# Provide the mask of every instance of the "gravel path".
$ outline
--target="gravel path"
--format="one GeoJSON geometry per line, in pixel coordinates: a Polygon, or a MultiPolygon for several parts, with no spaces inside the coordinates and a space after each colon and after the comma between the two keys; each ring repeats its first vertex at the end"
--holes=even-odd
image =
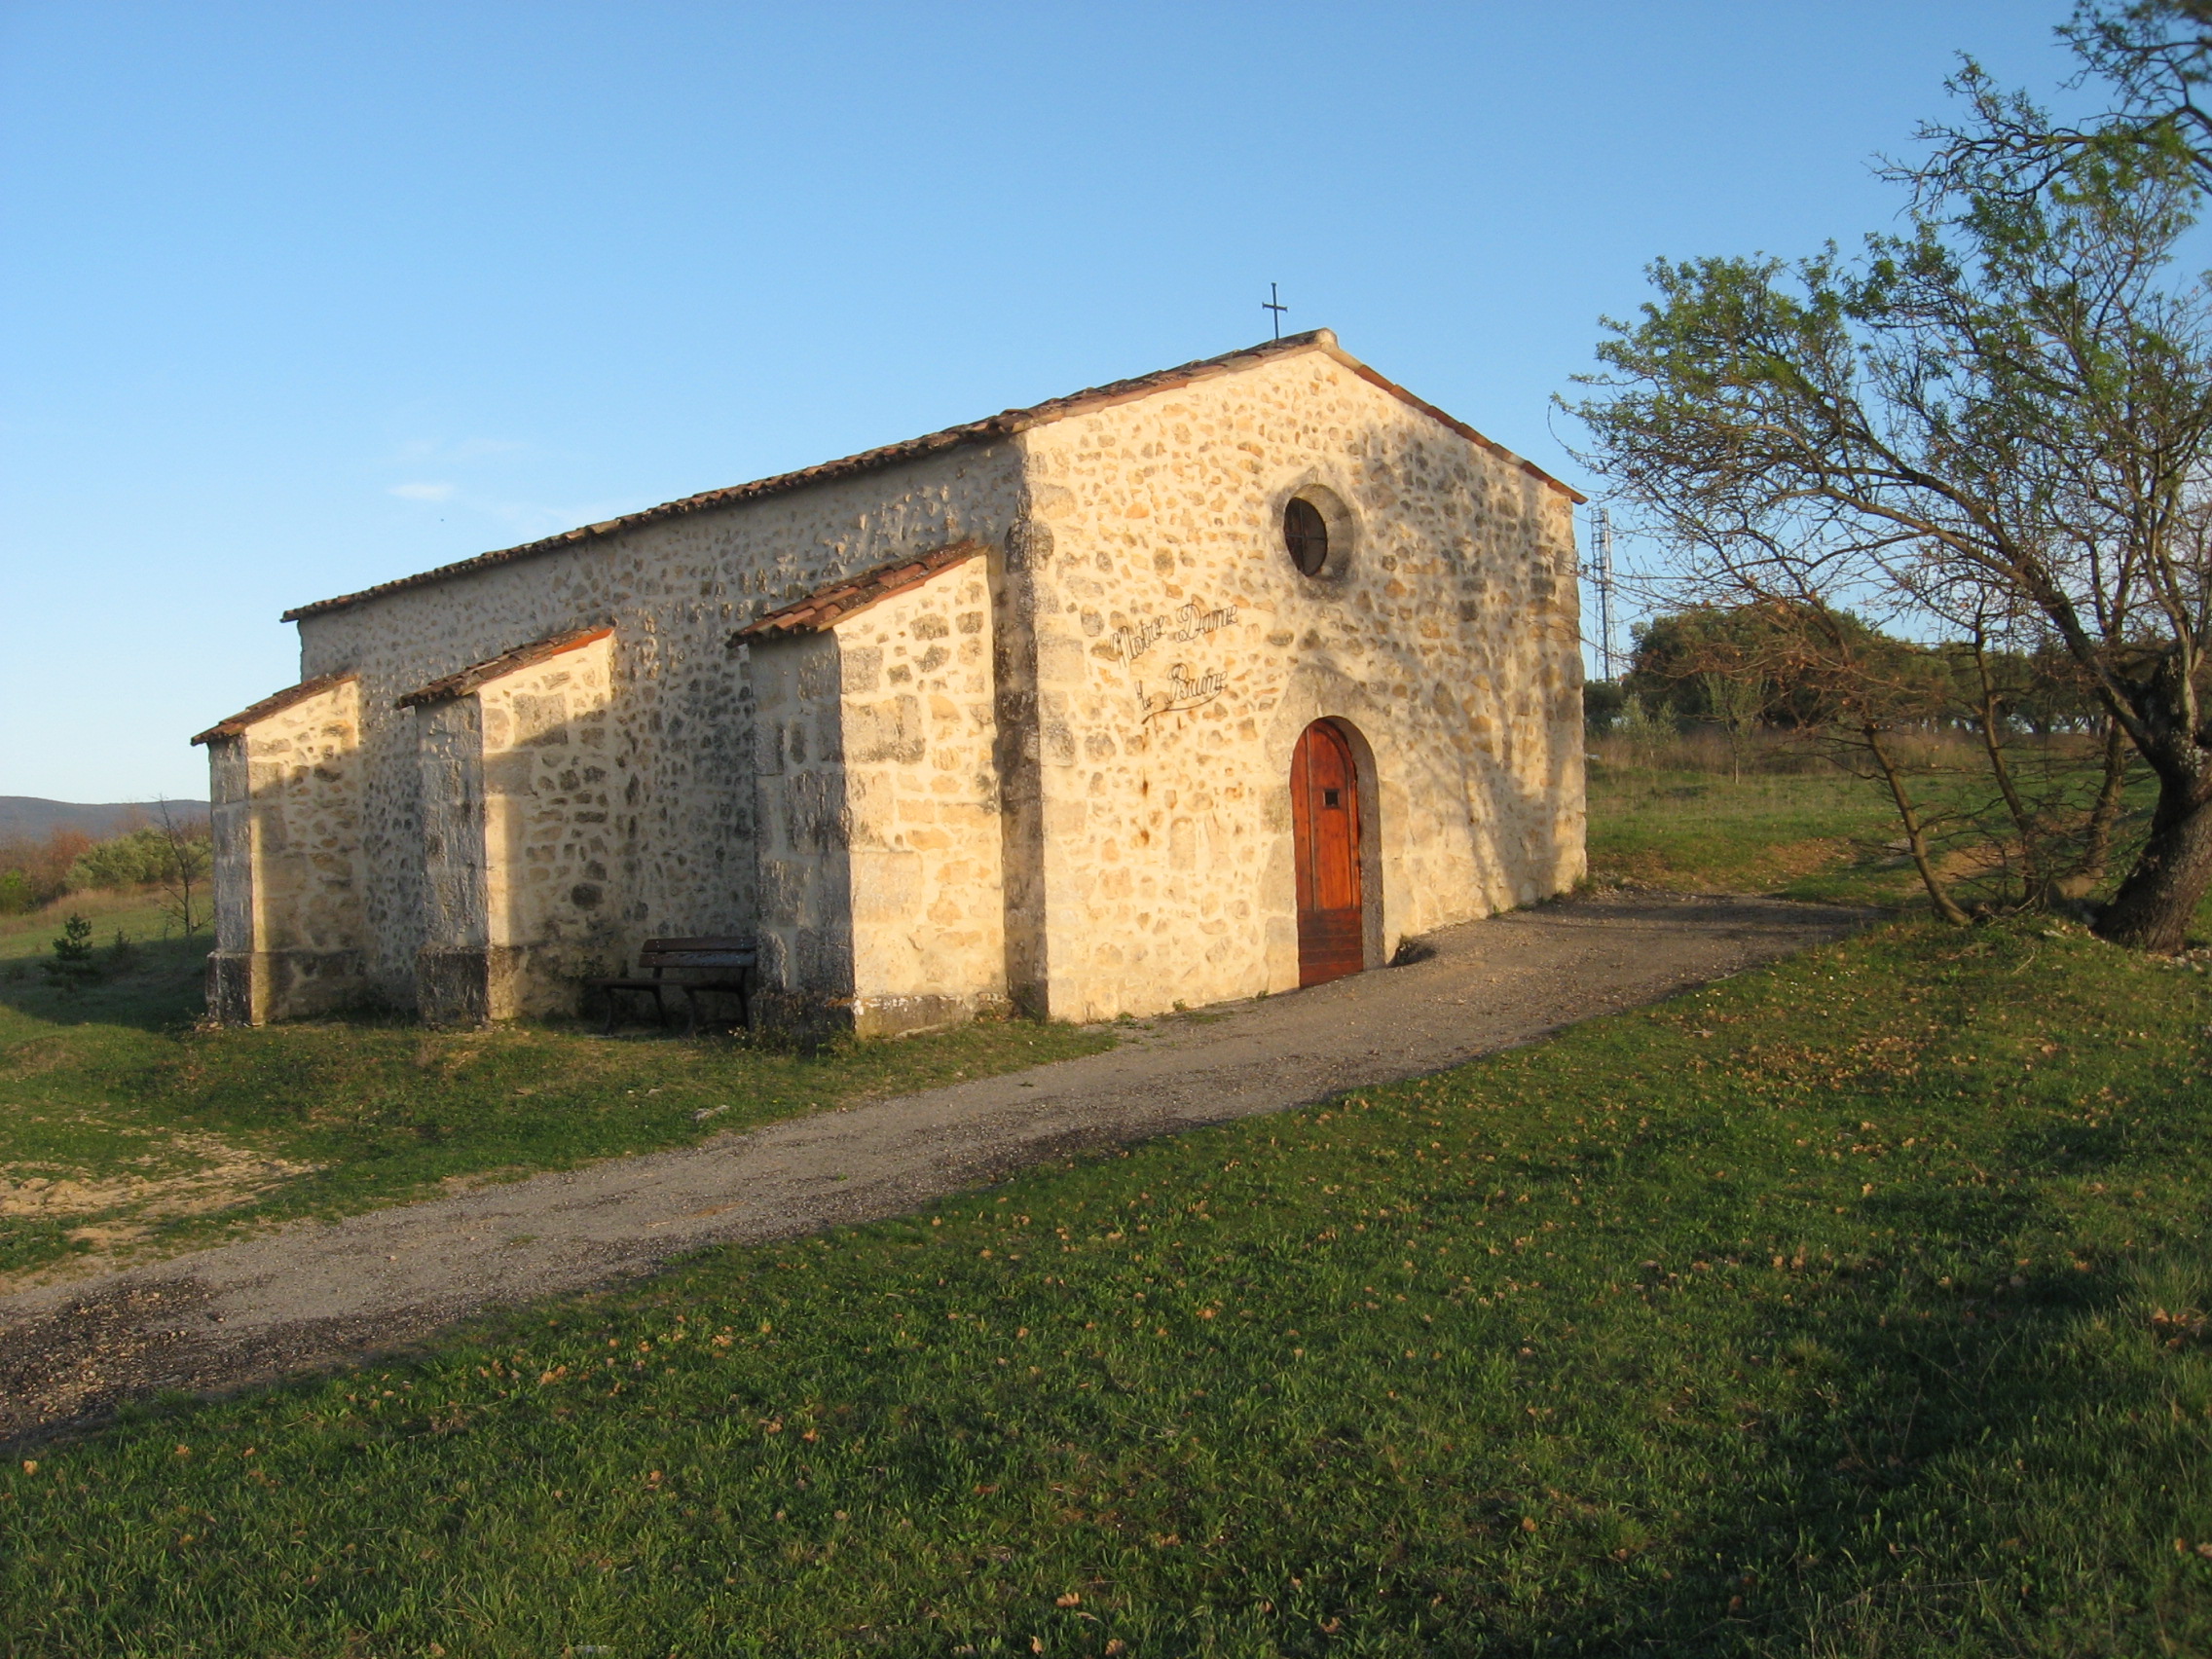
{"type": "Polygon", "coordinates": [[[1308,990],[1140,1025],[1112,1051],[786,1122],[679,1150],[627,1158],[329,1223],[298,1222],[255,1239],[0,1299],[0,1440],[21,1439],[102,1417],[120,1401],[160,1388],[213,1391],[393,1349],[485,1308],[605,1285],[713,1243],[770,1239],[903,1212],[1056,1156],[1309,1102],[1346,1088],[1428,1073],[1848,934],[1867,913],[1743,898],[1636,896],[1577,900],[1503,915],[1433,935],[1426,959],[1308,990]]]}

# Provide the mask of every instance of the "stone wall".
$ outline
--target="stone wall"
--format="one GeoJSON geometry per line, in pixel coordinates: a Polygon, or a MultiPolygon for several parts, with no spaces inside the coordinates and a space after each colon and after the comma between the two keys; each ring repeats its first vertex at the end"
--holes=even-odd
{"type": "Polygon", "coordinates": [[[940,1027],[1007,1004],[990,592],[986,562],[978,556],[820,632],[752,646],[758,739],[762,1013],[780,1023],[810,1025],[826,1017],[867,1036],[940,1027]]]}
{"type": "Polygon", "coordinates": [[[1370,775],[1369,966],[1387,960],[1403,938],[1566,890],[1582,872],[1583,818],[1578,622],[1570,501],[1563,493],[1364,379],[1329,351],[1318,350],[1041,427],[1022,435],[1033,498],[1024,566],[1008,579],[1029,589],[1037,705],[1038,908],[1043,934],[1051,1014],[1088,1020],[1294,988],[1298,980],[1288,782],[1291,751],[1308,722],[1328,717],[1352,730],[1370,775]],[[1332,523],[1333,561],[1319,577],[1300,573],[1282,547],[1281,512],[1295,494],[1313,499],[1332,523]]]}
{"type": "Polygon", "coordinates": [[[412,689],[530,642],[583,628],[613,626],[612,701],[606,730],[606,894],[599,911],[611,956],[632,961],[647,937],[750,933],[756,921],[752,705],[745,650],[727,645],[735,628],[821,584],[906,553],[974,537],[1003,539],[1021,509],[1021,478],[1011,443],[974,445],[882,471],[580,540],[578,544],[301,618],[303,678],[350,669],[361,679],[366,972],[387,999],[413,1007],[418,954],[427,940],[424,809],[414,715],[392,705],[412,689]]]}
{"type": "Polygon", "coordinates": [[[209,1010],[228,1023],[256,1023],[326,1013],[360,998],[366,990],[360,844],[360,685],[348,678],[317,692],[291,701],[231,734],[209,737],[215,897],[215,947],[208,960],[209,1010]]]}

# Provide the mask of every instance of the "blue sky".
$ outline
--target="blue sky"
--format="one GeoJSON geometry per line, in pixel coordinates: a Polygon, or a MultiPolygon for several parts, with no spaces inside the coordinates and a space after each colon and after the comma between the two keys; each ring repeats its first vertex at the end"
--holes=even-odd
{"type": "Polygon", "coordinates": [[[1963,48],[2011,81],[2049,91],[2069,68],[2049,33],[2065,5],[1979,0],[1620,0],[1548,4],[785,5],[478,3],[327,5],[0,0],[0,560],[10,623],[0,663],[0,793],[92,800],[206,793],[191,732],[297,678],[284,608],[675,497],[772,473],[1264,338],[1267,283],[1280,282],[1293,329],[1332,325],[1352,352],[1545,466],[1580,482],[1547,400],[1589,366],[1599,314],[1632,313],[1653,255],[1800,251],[1888,224],[1897,201],[1868,171],[1870,153],[1904,151],[1963,48]]]}

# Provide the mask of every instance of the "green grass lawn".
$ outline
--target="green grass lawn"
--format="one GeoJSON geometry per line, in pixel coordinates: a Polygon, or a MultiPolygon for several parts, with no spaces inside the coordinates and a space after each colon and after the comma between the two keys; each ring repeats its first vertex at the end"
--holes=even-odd
{"type": "MultiPolygon", "coordinates": [[[[1882,786],[1825,765],[1798,772],[1750,771],[1741,777],[1677,764],[1634,765],[1594,759],[1588,769],[1590,881],[1595,885],[1624,884],[1685,892],[1749,891],[1807,902],[1869,905],[1910,912],[1929,910],[1925,888],[1902,847],[1898,817],[1882,786]]],[[[1970,799],[1979,787],[1960,768],[1910,773],[1907,782],[1925,818],[1938,820],[1970,799]]],[[[2147,778],[2131,783],[2105,891],[2115,887],[2134,856],[2156,798],[2147,778]]],[[[2212,935],[2212,895],[2198,911],[2197,926],[2212,935]]],[[[1955,879],[1954,857],[1944,855],[1939,825],[1937,866],[1955,879]]],[[[1978,897],[1971,884],[1957,887],[1953,895],[1971,906],[1978,897]]]]}
{"type": "MultiPolygon", "coordinates": [[[[81,1440],[22,1447],[0,1474],[0,1652],[24,1655],[1129,1654],[2128,1655],[2212,1653],[2212,974],[2118,952],[2076,928],[2031,917],[1956,931],[1914,920],[1428,1079],[1039,1171],[917,1216],[780,1246],[710,1251],[638,1290],[498,1315],[412,1359],[211,1401],[163,1400],[81,1440]]],[[[823,1060],[538,1030],[439,1036],[371,1024],[195,1035],[160,1021],[162,968],[154,954],[100,1019],[0,982],[8,1091],[54,1088],[52,1122],[134,1109],[233,1138],[332,1135],[328,1168],[281,1191],[345,1195],[386,1157],[419,1184],[450,1139],[455,1168],[572,1116],[602,1144],[687,1135],[715,1078],[779,1079],[793,1110],[923,1048],[869,1046],[823,1060]]],[[[1738,888],[1763,840],[1709,804],[1710,853],[1688,812],[1646,840],[1685,884],[1698,860],[1738,888]]],[[[943,1066],[975,1069],[956,1046],[1078,1040],[1017,1024],[945,1040],[943,1066]]],[[[1592,846],[1631,841],[1599,790],[1592,846]]],[[[1800,824],[1835,823],[1846,801],[1801,802],[1800,824]]]]}
{"type": "Polygon", "coordinates": [[[505,1315],[421,1358],[210,1404],[172,1400],[79,1443],[27,1450],[0,1480],[0,1598],[11,1654],[2152,1654],[2212,1650],[2212,1258],[2203,1218],[2212,1156],[2208,979],[2038,921],[1957,931],[1909,922],[1442,1076],[1035,1173],[927,1214],[780,1247],[716,1250],[636,1292],[505,1315]]]}
{"type": "Polygon", "coordinates": [[[1740,779],[1709,771],[1592,764],[1589,775],[1589,862],[1592,880],[1689,891],[1754,891],[1818,902],[1900,905],[1925,901],[1916,871],[1887,845],[1899,835],[1895,812],[1871,785],[1838,771],[1748,774],[1740,779]]]}
{"type": "MultiPolygon", "coordinates": [[[[34,912],[0,915],[0,965],[12,966],[48,952],[65,918],[72,913],[82,914],[93,924],[95,945],[111,950],[118,934],[134,944],[182,937],[181,928],[158,898],[139,893],[92,893],[76,895],[34,912]]],[[[202,922],[198,940],[203,949],[210,942],[202,922]]]]}
{"type": "MultiPolygon", "coordinates": [[[[107,982],[74,995],[54,985],[27,955],[0,956],[0,1287],[79,1258],[136,1259],[300,1215],[347,1213],[434,1193],[444,1184],[495,1178],[671,1146],[861,1098],[1022,1067],[1112,1046],[1111,1034],[1025,1021],[996,1022],[897,1044],[846,1044],[811,1056],[722,1039],[683,1042],[632,1026],[610,1041],[588,1026],[524,1026],[486,1032],[432,1032],[399,1019],[330,1020],[252,1030],[198,1029],[206,937],[163,939],[151,926],[107,982]]],[[[96,935],[105,961],[119,917],[103,914],[96,935]]]]}

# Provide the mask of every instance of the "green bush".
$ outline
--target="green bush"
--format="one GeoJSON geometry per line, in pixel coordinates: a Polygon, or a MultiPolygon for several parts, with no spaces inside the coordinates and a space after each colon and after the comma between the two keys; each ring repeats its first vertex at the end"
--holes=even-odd
{"type": "Polygon", "coordinates": [[[121,889],[172,883],[184,865],[183,874],[196,881],[207,871],[210,846],[204,832],[173,841],[160,828],[145,828],[100,842],[82,853],[70,866],[67,879],[70,890],[121,889]]]}
{"type": "Polygon", "coordinates": [[[1620,682],[1612,680],[1590,680],[1583,686],[1583,707],[1586,731],[1593,736],[1604,735],[1612,730],[1624,709],[1626,694],[1620,682]]]}
{"type": "Polygon", "coordinates": [[[53,941],[53,960],[41,964],[48,976],[65,990],[76,992],[99,982],[104,974],[93,953],[92,924],[80,914],[72,914],[65,920],[63,933],[53,941]]]}
{"type": "Polygon", "coordinates": [[[149,885],[158,880],[168,851],[159,830],[147,829],[130,831],[92,846],[74,861],[68,872],[68,885],[73,892],[89,889],[122,889],[149,885]]]}

